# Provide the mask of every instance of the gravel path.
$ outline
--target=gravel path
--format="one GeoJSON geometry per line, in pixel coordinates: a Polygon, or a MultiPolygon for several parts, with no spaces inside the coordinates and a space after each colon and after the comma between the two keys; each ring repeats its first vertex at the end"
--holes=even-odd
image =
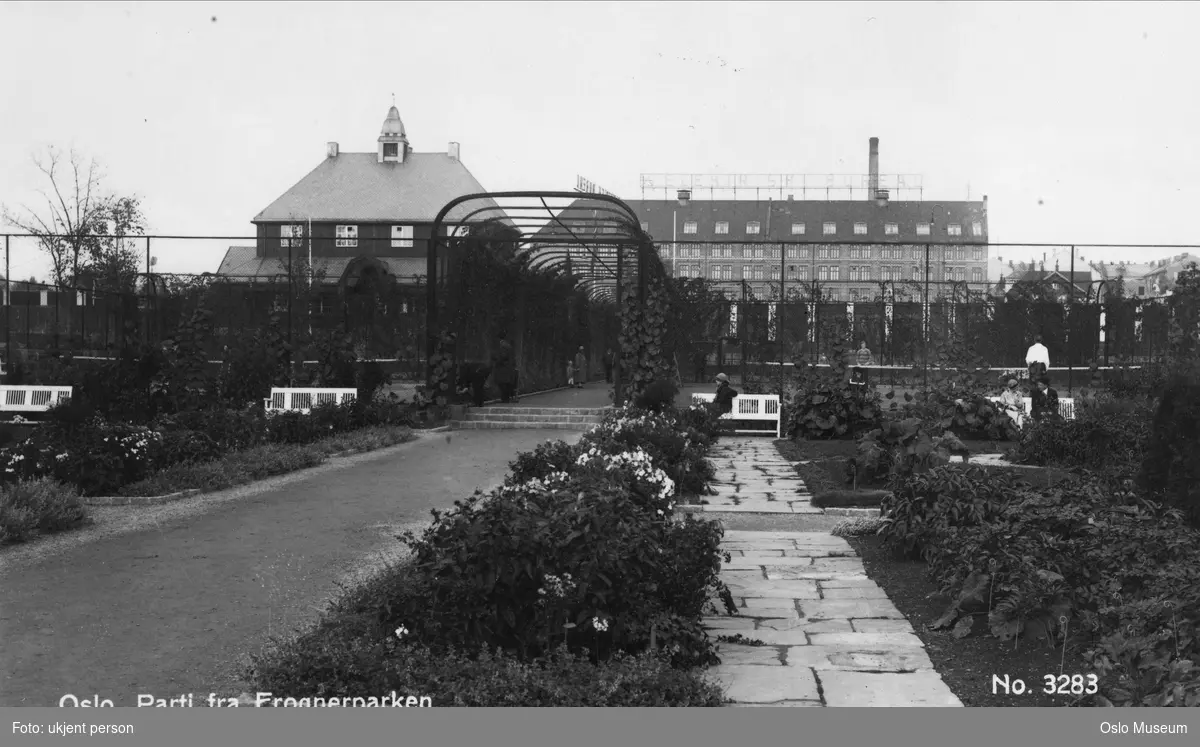
{"type": "Polygon", "coordinates": [[[246,689],[238,674],[246,653],[260,650],[268,636],[288,634],[312,623],[339,587],[370,576],[401,552],[396,533],[428,524],[430,508],[447,508],[477,488],[489,489],[504,478],[509,460],[547,439],[573,439],[577,434],[546,430],[482,431],[423,434],[418,440],[376,452],[338,459],[309,470],[162,506],[94,508],[95,526],[0,551],[0,706],[55,706],[64,694],[98,695],[120,706],[136,705],[139,692],[165,698],[192,692],[197,706],[211,691],[230,698],[246,689]]]}

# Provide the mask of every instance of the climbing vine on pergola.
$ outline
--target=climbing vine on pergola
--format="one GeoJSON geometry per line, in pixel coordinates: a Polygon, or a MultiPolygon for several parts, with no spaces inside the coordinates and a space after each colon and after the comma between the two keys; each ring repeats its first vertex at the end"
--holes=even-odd
{"type": "MultiPolygon", "coordinates": [[[[568,279],[568,286],[583,288],[592,302],[616,304],[622,328],[619,337],[621,364],[615,372],[614,400],[620,405],[629,394],[641,391],[650,381],[672,370],[668,351],[662,343],[668,315],[660,308],[664,270],[651,238],[641,229],[637,214],[624,202],[610,195],[563,192],[507,192],[466,195],[449,202],[436,217],[428,243],[426,332],[428,357],[427,386],[430,392],[445,390],[449,372],[446,348],[451,327],[440,316],[440,295],[447,292],[451,283],[461,283],[470,273],[454,272],[451,256],[461,256],[461,245],[474,241],[470,232],[482,221],[506,225],[503,242],[532,271],[549,270],[568,279]]],[[[460,294],[471,289],[454,288],[460,294]]]]}

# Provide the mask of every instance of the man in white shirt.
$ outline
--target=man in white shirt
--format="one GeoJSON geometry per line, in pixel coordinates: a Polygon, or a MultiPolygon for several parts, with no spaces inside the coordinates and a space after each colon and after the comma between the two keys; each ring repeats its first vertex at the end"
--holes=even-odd
{"type": "Polygon", "coordinates": [[[1043,345],[1041,335],[1035,336],[1034,344],[1028,349],[1026,357],[1026,363],[1029,368],[1031,380],[1035,381],[1049,372],[1050,363],[1048,349],[1043,345]]]}

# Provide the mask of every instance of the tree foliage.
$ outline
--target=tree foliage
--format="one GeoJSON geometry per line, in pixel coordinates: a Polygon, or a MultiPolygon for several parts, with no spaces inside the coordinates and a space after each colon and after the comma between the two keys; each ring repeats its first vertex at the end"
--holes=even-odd
{"type": "Polygon", "coordinates": [[[131,288],[137,273],[137,255],[125,238],[145,234],[145,220],[138,197],[109,194],[103,187],[103,173],[98,163],[73,150],[66,154],[51,146],[46,155],[34,156],[34,163],[49,183],[48,188],[38,191],[46,205],[39,211],[24,205],[19,213],[4,207],[3,216],[8,223],[37,238],[39,246],[49,258],[54,282],[59,285],[75,285],[89,281],[106,290],[123,290],[131,288]]]}

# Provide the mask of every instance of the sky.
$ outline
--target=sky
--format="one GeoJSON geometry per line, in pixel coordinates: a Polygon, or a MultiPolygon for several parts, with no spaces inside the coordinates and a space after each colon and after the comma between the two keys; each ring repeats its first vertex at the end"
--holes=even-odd
{"type": "MultiPolygon", "coordinates": [[[[440,151],[459,141],[463,162],[489,191],[573,189],[579,174],[624,198],[640,198],[640,173],[866,174],[869,137],[879,137],[882,174],[922,174],[926,200],[988,199],[991,241],[1007,243],[1200,244],[1196,213],[1200,159],[1193,130],[1200,119],[1200,66],[1188,51],[1200,26],[1200,5],[1192,3],[1048,2],[629,3],[7,2],[0,4],[0,205],[39,209],[47,183],[32,161],[50,145],[100,161],[109,192],[141,197],[151,234],[252,236],[252,218],[321,162],[327,141],[338,141],[343,152],[371,152],[394,95],[414,151],[440,151]]],[[[156,243],[158,272],[212,272],[232,241],[156,243]]],[[[11,276],[44,278],[48,265],[30,244],[13,240],[11,276]]],[[[1150,261],[1183,249],[1079,249],[1086,260],[1150,261]]]]}

